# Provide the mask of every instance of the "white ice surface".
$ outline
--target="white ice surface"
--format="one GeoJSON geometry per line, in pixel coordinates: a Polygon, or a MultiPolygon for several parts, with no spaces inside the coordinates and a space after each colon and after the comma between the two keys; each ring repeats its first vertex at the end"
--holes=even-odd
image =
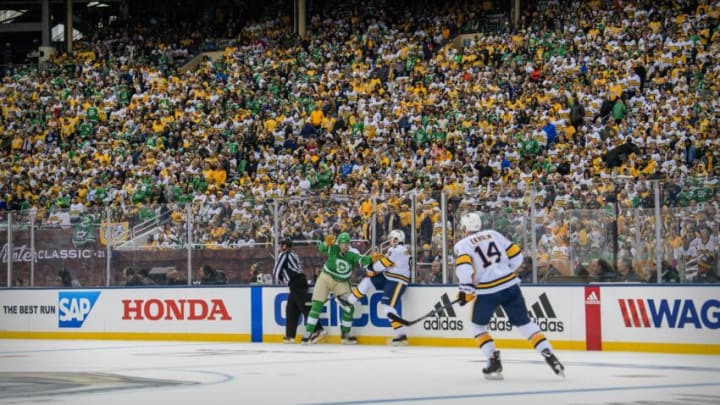
{"type": "Polygon", "coordinates": [[[324,344],[311,346],[275,344],[56,340],[0,340],[0,404],[22,404],[41,403],[83,405],[134,404],[198,405],[223,404],[523,404],[531,405],[604,404],[720,404],[720,356],[605,352],[557,351],[566,368],[566,378],[557,377],[534,350],[501,350],[505,380],[486,381],[480,372],[486,361],[478,350],[470,348],[351,346],[324,344]],[[75,380],[90,381],[77,387],[53,388],[54,375],[71,375],[75,380]],[[97,377],[120,378],[121,382],[97,381],[97,377]],[[142,382],[128,385],[123,381],[128,377],[142,382]]]}

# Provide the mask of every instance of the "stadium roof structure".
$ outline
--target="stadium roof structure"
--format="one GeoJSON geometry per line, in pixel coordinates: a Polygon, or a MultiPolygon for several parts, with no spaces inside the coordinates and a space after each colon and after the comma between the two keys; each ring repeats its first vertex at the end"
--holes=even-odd
{"type": "MultiPolygon", "coordinates": [[[[66,23],[68,2],[64,0],[1,0],[0,5],[0,45],[4,46],[3,64],[9,63],[20,64],[28,63],[30,54],[37,51],[40,46],[52,46],[64,41],[65,36],[64,29],[66,23]],[[5,48],[12,50],[12,55],[8,56],[5,48]]],[[[113,15],[121,15],[133,0],[72,0],[73,32],[73,40],[78,40],[93,29],[99,21],[113,15]]]]}

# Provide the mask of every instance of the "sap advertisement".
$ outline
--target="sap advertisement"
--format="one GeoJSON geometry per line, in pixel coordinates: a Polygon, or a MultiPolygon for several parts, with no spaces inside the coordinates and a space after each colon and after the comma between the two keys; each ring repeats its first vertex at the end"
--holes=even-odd
{"type": "Polygon", "coordinates": [[[164,333],[250,333],[250,289],[222,289],[216,288],[200,289],[165,289],[155,288],[129,289],[111,289],[25,290],[8,290],[0,292],[0,331],[83,332],[164,333]]]}
{"type": "Polygon", "coordinates": [[[685,288],[660,287],[652,288],[603,288],[602,306],[603,310],[603,342],[641,342],[658,341],[662,343],[675,343],[716,344],[720,343],[720,289],[716,286],[690,286],[685,288]]]}

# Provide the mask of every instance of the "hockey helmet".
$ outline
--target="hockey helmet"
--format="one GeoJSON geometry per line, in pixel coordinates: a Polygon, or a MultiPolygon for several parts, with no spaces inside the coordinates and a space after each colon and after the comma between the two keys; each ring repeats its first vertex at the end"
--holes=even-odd
{"type": "Polygon", "coordinates": [[[393,229],[389,234],[389,241],[394,244],[403,243],[405,242],[405,235],[403,231],[398,229],[393,229]]]}
{"type": "Polygon", "coordinates": [[[350,235],[346,232],[344,232],[339,234],[337,240],[338,244],[349,244],[351,239],[350,240],[350,235]]]}
{"type": "Polygon", "coordinates": [[[482,230],[482,222],[481,218],[479,214],[474,212],[470,212],[463,215],[460,220],[460,225],[461,229],[465,232],[476,232],[482,230]]]}

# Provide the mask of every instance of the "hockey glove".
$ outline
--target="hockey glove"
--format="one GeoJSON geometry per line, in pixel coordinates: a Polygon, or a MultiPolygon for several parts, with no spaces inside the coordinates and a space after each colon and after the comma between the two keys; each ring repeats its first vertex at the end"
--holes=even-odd
{"type": "Polygon", "coordinates": [[[335,235],[331,234],[329,234],[325,236],[324,241],[325,245],[328,246],[332,246],[335,242],[335,235]]]}
{"type": "Polygon", "coordinates": [[[371,255],[371,259],[373,263],[374,263],[380,260],[383,256],[383,254],[379,252],[372,252],[371,255]]]}
{"type": "Polygon", "coordinates": [[[365,275],[370,278],[374,277],[379,274],[377,273],[379,272],[373,271],[375,270],[368,269],[365,275]]]}
{"type": "Polygon", "coordinates": [[[475,297],[475,287],[471,284],[460,284],[458,292],[457,297],[459,301],[459,306],[463,306],[469,302],[473,301],[475,297]]]}

